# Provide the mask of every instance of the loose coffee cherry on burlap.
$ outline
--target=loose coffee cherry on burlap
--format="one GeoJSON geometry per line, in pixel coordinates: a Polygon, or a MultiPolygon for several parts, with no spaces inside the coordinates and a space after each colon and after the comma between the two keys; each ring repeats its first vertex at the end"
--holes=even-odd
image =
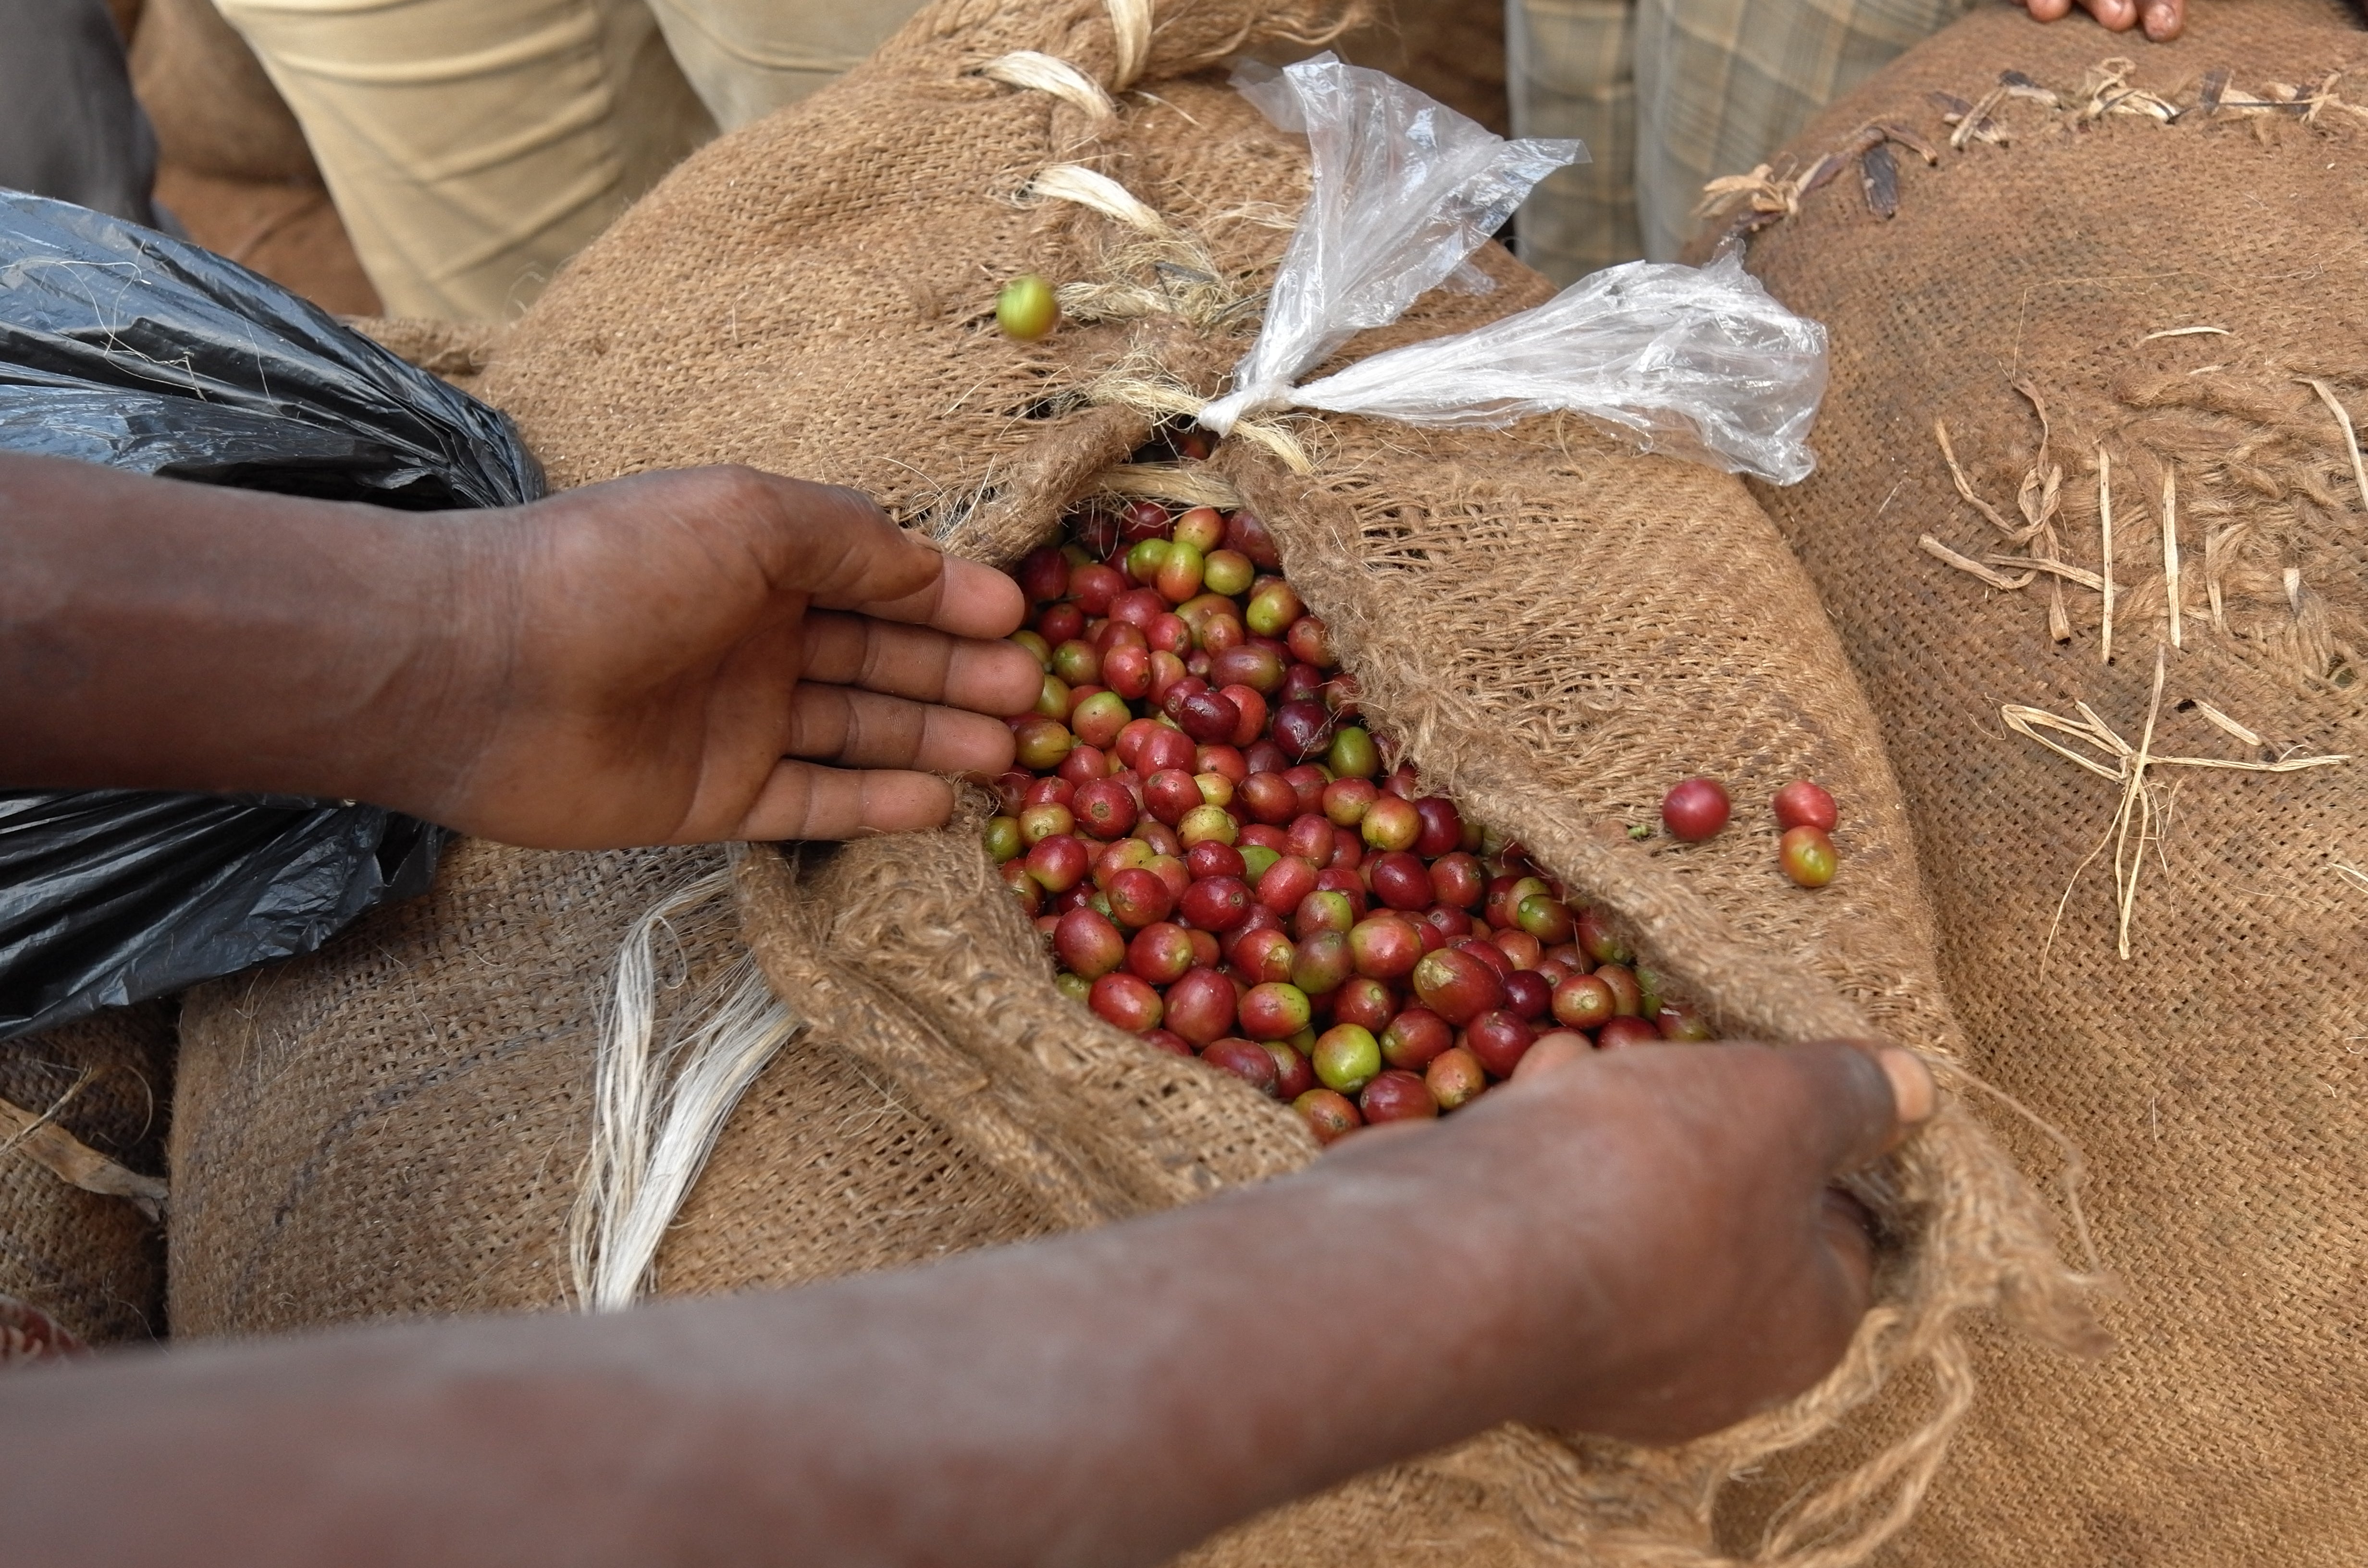
{"type": "Polygon", "coordinates": [[[1218,548],[1226,538],[1227,528],[1224,516],[1214,507],[1203,506],[1189,508],[1177,517],[1172,536],[1204,552],[1218,548]]]}
{"type": "Polygon", "coordinates": [[[1019,341],[1034,341],[1049,335],[1060,319],[1059,306],[1053,286],[1040,275],[1023,274],[1007,282],[998,292],[996,312],[998,326],[1008,336],[1019,341]]]}
{"type": "Polygon", "coordinates": [[[1554,985],[1550,1006],[1554,1017],[1560,1024],[1570,1028],[1591,1031],[1602,1026],[1617,1014],[1616,999],[1610,985],[1591,973],[1573,976],[1554,985]]]}
{"type": "Polygon", "coordinates": [[[1359,1107],[1368,1124],[1375,1125],[1393,1121],[1436,1119],[1440,1111],[1438,1102],[1421,1076],[1410,1071],[1388,1069],[1376,1075],[1359,1094],[1359,1107]]]}
{"type": "Polygon", "coordinates": [[[1465,1026],[1480,1015],[1500,1007],[1504,1000],[1503,983],[1497,971],[1465,948],[1446,949],[1425,955],[1412,969],[1413,986],[1422,1004],[1452,1025],[1465,1026]]]}
{"type": "Polygon", "coordinates": [[[1830,884],[1838,869],[1838,855],[1828,835],[1816,826],[1804,825],[1788,829],[1780,839],[1779,860],[1786,875],[1798,885],[1811,890],[1830,884]]]}
{"type": "Polygon", "coordinates": [[[1364,1124],[1353,1102],[1338,1091],[1319,1087],[1304,1093],[1293,1100],[1292,1104],[1320,1144],[1329,1144],[1364,1124]]]}
{"type": "Polygon", "coordinates": [[[1380,1042],[1385,1060],[1394,1067],[1419,1072],[1454,1045],[1454,1031],[1444,1019],[1426,1007],[1411,1006],[1398,1012],[1382,1033],[1380,1042]]]}
{"type": "Polygon", "coordinates": [[[1317,1077],[1325,1086],[1344,1094],[1355,1094],[1383,1069],[1379,1045],[1372,1032],[1358,1025],[1337,1025],[1318,1035],[1311,1061],[1317,1077]]]}
{"type": "Polygon", "coordinates": [[[1071,911],[1060,917],[1053,937],[1054,949],[1062,963],[1072,971],[1091,981],[1119,969],[1128,956],[1128,941],[1110,920],[1089,906],[1071,911]]]}
{"type": "Polygon", "coordinates": [[[1444,1051],[1430,1062],[1424,1072],[1424,1083],[1441,1110],[1453,1111],[1480,1096],[1487,1087],[1487,1074],[1478,1060],[1467,1050],[1456,1048],[1444,1051]]]}
{"type": "Polygon", "coordinates": [[[1161,1025],[1164,1008],[1159,993],[1138,976],[1122,971],[1105,974],[1092,982],[1087,1000],[1094,1012],[1118,1028],[1137,1033],[1161,1025]]]}
{"type": "Polygon", "coordinates": [[[1481,1013],[1465,1026],[1458,1040],[1495,1077],[1508,1078],[1537,1037],[1537,1031],[1529,1022],[1502,1008],[1481,1013]]]}
{"type": "Polygon", "coordinates": [[[1617,1017],[1608,1022],[1596,1033],[1596,1043],[1599,1049],[1609,1051],[1660,1042],[1662,1036],[1657,1028],[1640,1018],[1629,1017],[1617,1017]]]}
{"type": "MultiPolygon", "coordinates": [[[[1325,759],[1326,766],[1338,778],[1370,778],[1380,768],[1379,749],[1368,732],[1358,726],[1349,725],[1338,729],[1333,734],[1325,759]]],[[[1410,847],[1416,835],[1410,834],[1404,844],[1391,846],[1395,847],[1410,847]]]]}
{"type": "Polygon", "coordinates": [[[1091,983],[1081,976],[1063,971],[1055,974],[1055,987],[1066,997],[1082,1005],[1089,1005],[1091,983]]]}
{"type": "Polygon", "coordinates": [[[1235,990],[1233,982],[1214,969],[1196,966],[1168,986],[1166,1000],[1166,1017],[1160,1022],[1199,1047],[1234,1032],[1236,1019],[1235,990]]]}
{"type": "Polygon", "coordinates": [[[1822,787],[1806,778],[1789,783],[1775,795],[1773,802],[1774,813],[1780,829],[1787,830],[1810,825],[1829,835],[1838,824],[1838,807],[1833,796],[1822,787]]]}
{"type": "Polygon", "coordinates": [[[1319,1086],[1309,1059],[1289,1043],[1267,1042],[1261,1046],[1274,1060],[1279,1076],[1275,1097],[1293,1102],[1302,1095],[1319,1086]]]}
{"type": "Polygon", "coordinates": [[[1167,1028],[1154,1028],[1143,1032],[1137,1037],[1162,1051],[1189,1059],[1196,1054],[1190,1043],[1167,1028]]]}
{"type": "Polygon", "coordinates": [[[1463,825],[1460,813],[1452,801],[1439,796],[1417,797],[1413,802],[1422,825],[1412,849],[1427,860],[1434,860],[1459,850],[1463,837],[1463,825]]]}
{"type": "Polygon", "coordinates": [[[1241,1032],[1257,1040],[1282,1040],[1308,1028],[1313,1013],[1308,996],[1297,987],[1287,983],[1267,983],[1253,986],[1238,1002],[1237,1014],[1241,1032]]]}
{"type": "Polygon", "coordinates": [[[1207,1045],[1200,1054],[1202,1062],[1240,1077],[1262,1093],[1275,1096],[1281,1084],[1277,1061],[1263,1045],[1240,1038],[1222,1038],[1207,1045]]]}
{"type": "Polygon", "coordinates": [[[1674,836],[1688,843],[1707,840],[1724,827],[1730,817],[1731,803],[1726,790],[1717,780],[1707,778],[1693,778],[1682,781],[1667,791],[1662,806],[1663,826],[1674,836]]]}

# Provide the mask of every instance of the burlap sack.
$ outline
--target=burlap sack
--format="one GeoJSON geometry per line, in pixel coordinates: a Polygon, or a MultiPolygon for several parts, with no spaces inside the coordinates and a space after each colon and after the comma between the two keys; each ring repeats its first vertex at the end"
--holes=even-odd
{"type": "MultiPolygon", "coordinates": [[[[45,1313],[86,1344],[142,1339],[164,1334],[165,1245],[160,1224],[129,1197],[85,1189],[67,1178],[81,1156],[43,1131],[63,1131],[84,1154],[153,1178],[162,1168],[174,1041],[173,1013],[167,1003],[108,1010],[71,1025],[0,1044],[0,1296],[12,1297],[45,1313]]],[[[88,1170],[79,1170],[85,1181],[106,1186],[88,1170]]]]}
{"type": "MultiPolygon", "coordinates": [[[[1931,929],[1880,738],[1796,563],[1736,482],[1622,449],[1572,422],[1448,437],[1349,421],[1298,422],[1316,478],[1238,438],[1191,473],[1114,472],[1152,428],[1147,408],[1213,391],[1256,326],[1235,304],[1270,268],[1305,187],[1304,153],[1200,67],[1268,35],[1320,32],[1322,12],[1240,3],[1174,8],[1134,51],[1097,3],[1009,6],[947,0],[834,88],[697,154],[575,263],[495,348],[479,390],[515,415],[562,487],[660,465],[738,460],[861,487],[954,549],[1004,562],[1049,536],[1068,506],[1108,483],[1198,487],[1252,504],[1423,774],[1621,916],[1660,968],[1732,1032],[1787,1040],[1880,1029],[1946,1056],[1956,1028],[1931,974],[1931,929]],[[1759,801],[1806,772],[1844,799],[1844,880],[1813,896],[1782,881],[1759,801]],[[1748,824],[1708,845],[1656,856],[1601,824],[1648,822],[1668,780],[1700,769],[1729,780],[1748,824]],[[1025,269],[1107,285],[1098,313],[1029,347],[993,331],[996,284],[1025,269]],[[1087,162],[1163,214],[1159,237],[1023,191],[1059,162],[1087,162]],[[1120,106],[1003,84],[979,67],[1019,48],[1068,60],[1120,106]],[[1217,280],[1154,301],[1144,256],[1190,244],[1217,280]]],[[[571,1181],[586,1148],[594,992],[620,934],[660,892],[717,865],[712,852],[551,857],[470,844],[454,852],[430,901],[374,915],[314,956],[192,998],[176,1145],[175,1312],[185,1333],[247,1332],[367,1315],[560,1301],[571,1181]]],[[[941,833],[735,863],[739,926],[801,1029],[739,1108],[656,1264],[659,1288],[686,1293],[815,1278],[1135,1213],[1304,1163],[1315,1148],[1288,1112],[1222,1075],[1146,1049],[1060,998],[1040,944],[978,850],[974,820],[941,833]]],[[[1969,1392],[1952,1322],[1964,1308],[1993,1306],[2067,1342],[2083,1327],[2030,1195],[1959,1106],[1870,1186],[1896,1236],[1878,1311],[1838,1378],[1799,1406],[1670,1455],[1509,1430],[1247,1525],[1199,1553],[1204,1562],[1704,1562],[1721,1482],[1772,1449],[1819,1431],[1903,1367],[1919,1366],[1900,1443],[1808,1501],[1768,1547],[1770,1561],[1851,1562],[1914,1504],[1969,1392]]],[[[1440,295],[1358,351],[1473,324],[1543,298],[1543,283],[1491,248],[1492,295],[1440,295]]],[[[731,960],[737,945],[713,918],[679,932],[679,995],[731,960]]]]}
{"type": "Polygon", "coordinates": [[[2312,380],[2368,425],[2368,34],[2317,0],[2225,0],[2192,7],[2189,35],[2173,46],[2113,40],[2083,21],[2040,28],[2004,6],[1936,37],[1834,108],[1771,175],[1841,148],[1839,176],[1751,243],[1750,265],[1793,308],[1827,322],[1835,379],[1817,439],[1821,472],[1796,490],[1761,494],[1818,583],[1894,745],[1941,931],[1941,962],[1970,1038],[1971,1065],[2068,1135],[2086,1153],[2087,1221],[2119,1293],[2104,1309],[2121,1352],[2099,1369],[2070,1377],[1998,1346],[1981,1358],[1985,1397],[1902,1560],[1936,1563],[2049,1562],[2066,1568],[2368,1561],[2368,1121],[2359,1002],[2368,993],[2368,727],[2359,666],[2368,544],[2358,449],[2312,380]],[[2157,756],[2273,761],[2348,753],[2355,761],[2280,774],[2157,765],[2154,819],[2120,957],[2122,924],[2110,833],[2126,791],[2007,726],[2008,704],[2078,721],[2080,701],[2132,747],[2157,756]],[[2022,587],[1996,587],[1918,545],[1925,536],[2017,585],[2028,570],[1998,555],[2056,555],[2089,576],[2062,583],[2066,640],[2051,636],[2048,574],[2022,587]],[[1873,212],[1855,151],[1862,126],[1893,126],[1896,217],[1873,212]],[[2115,576],[2113,664],[2101,665],[2100,449],[2111,460],[2115,576]],[[2169,641],[2163,476],[2171,471],[2181,642],[2153,706],[2157,648],[2169,641]],[[1941,420],[1974,493],[1996,524],[1959,494],[1933,427],[1941,420]],[[2205,704],[2258,734],[2259,745],[2208,722],[2205,704]]]}

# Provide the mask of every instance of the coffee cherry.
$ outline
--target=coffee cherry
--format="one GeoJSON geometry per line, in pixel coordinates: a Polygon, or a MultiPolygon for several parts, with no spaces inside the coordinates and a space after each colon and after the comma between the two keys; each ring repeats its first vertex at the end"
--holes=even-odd
{"type": "Polygon", "coordinates": [[[1424,1072],[1424,1082],[1442,1111],[1453,1111],[1481,1095],[1488,1085],[1486,1071],[1477,1059],[1466,1049],[1457,1048],[1448,1050],[1431,1061],[1424,1072]]]}
{"type": "Polygon", "coordinates": [[[1730,801],[1725,789],[1713,778],[1695,778],[1682,781],[1668,790],[1662,804],[1662,821],[1671,835],[1690,843],[1709,839],[1725,825],[1730,814],[1730,801]]]}
{"type": "Polygon", "coordinates": [[[1092,983],[1087,1001],[1093,1011],[1118,1028],[1136,1033],[1160,1025],[1164,1009],[1160,994],[1140,977],[1123,971],[1102,975],[1092,983]]]}
{"type": "Polygon", "coordinates": [[[1234,983],[1213,969],[1195,966],[1171,983],[1167,994],[1165,1025],[1197,1046],[1202,1046],[1233,1031],[1237,1010],[1234,983]]]}
{"type": "Polygon", "coordinates": [[[1377,1074],[1363,1088],[1359,1096],[1360,1108],[1369,1125],[1401,1120],[1435,1119],[1440,1111],[1437,1101],[1422,1077],[1410,1071],[1389,1069],[1377,1074]]]}
{"type": "Polygon", "coordinates": [[[1780,863],[1786,875],[1798,885],[1811,890],[1830,884],[1838,869],[1838,854],[1826,832],[1816,826],[1804,824],[1787,829],[1780,841],[1779,852],[1780,863]]]}
{"type": "Polygon", "coordinates": [[[1629,1017],[1617,1017],[1609,1021],[1597,1032],[1596,1042],[1599,1049],[1608,1051],[1624,1049],[1639,1045],[1660,1043],[1662,1036],[1656,1027],[1640,1018],[1629,1017]]]}
{"type": "Polygon", "coordinates": [[[1454,1044],[1454,1031],[1445,1020],[1426,1007],[1415,1006],[1403,1009],[1390,1022],[1380,1039],[1383,1056],[1393,1067],[1420,1071],[1454,1044]]]}
{"type": "Polygon", "coordinates": [[[1312,1061],[1316,1075],[1325,1086],[1345,1094],[1354,1094],[1383,1070],[1379,1045],[1371,1031],[1356,1025],[1337,1025],[1317,1037],[1312,1061]]]}
{"type": "Polygon", "coordinates": [[[1252,1039],[1262,1040],[1282,1040],[1308,1027],[1313,1013],[1306,994],[1288,983],[1266,983],[1252,987],[1237,1005],[1241,1030],[1252,1039]]]}
{"type": "Polygon", "coordinates": [[[1810,825],[1830,835],[1838,824],[1838,808],[1833,796],[1820,786],[1808,779],[1793,781],[1778,791],[1773,801],[1774,815],[1781,829],[1786,830],[1810,825]]]}
{"type": "Polygon", "coordinates": [[[1425,955],[1412,969],[1413,987],[1424,1005],[1451,1024],[1464,1025],[1483,1014],[1502,1006],[1505,992],[1497,971],[1464,949],[1446,949],[1425,955]]]}
{"type": "Polygon", "coordinates": [[[1338,1091],[1320,1087],[1307,1091],[1295,1098],[1292,1104],[1319,1142],[1327,1145],[1364,1124],[1353,1102],[1338,1091]]]}
{"type": "Polygon", "coordinates": [[[1473,1054],[1494,1077],[1508,1078],[1537,1037],[1532,1025],[1506,1009],[1494,1009],[1474,1017],[1464,1028],[1457,1042],[1473,1054]]]}
{"type": "Polygon", "coordinates": [[[1201,1061],[1242,1078],[1262,1093],[1280,1098],[1281,1076],[1277,1061],[1262,1044],[1230,1036],[1212,1041],[1201,1051],[1201,1061]]]}
{"type": "Polygon", "coordinates": [[[1059,322],[1060,312],[1053,288],[1040,275],[1024,274],[1007,282],[998,293],[996,309],[996,323],[1006,335],[1019,341],[1037,341],[1050,333],[1059,322]]]}

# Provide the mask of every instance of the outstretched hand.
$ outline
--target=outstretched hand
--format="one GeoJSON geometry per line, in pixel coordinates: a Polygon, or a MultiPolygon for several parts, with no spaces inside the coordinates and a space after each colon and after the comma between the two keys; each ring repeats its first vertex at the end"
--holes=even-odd
{"type": "MultiPolygon", "coordinates": [[[[2178,38],[2183,29],[2186,0],[2077,0],[2078,7],[2089,12],[2100,25],[2114,32],[2125,31],[2142,24],[2145,34],[2151,41],[2165,42],[2178,38]]],[[[2034,19],[2049,23],[2065,17],[2074,7],[2076,0],[2021,0],[2034,19]]]]}
{"type": "Polygon", "coordinates": [[[1028,652],[1005,641],[1026,608],[1017,585],[989,567],[945,556],[900,530],[863,495],[733,467],[648,474],[574,491],[478,522],[482,567],[459,586],[467,606],[450,675],[427,684],[411,724],[447,765],[423,771],[404,804],[461,830],[529,846],[564,847],[738,839],[836,838],[937,825],[951,814],[952,790],[939,774],[994,774],[1010,766],[1013,739],[1001,717],[1029,709],[1042,676],[1028,652]]]}

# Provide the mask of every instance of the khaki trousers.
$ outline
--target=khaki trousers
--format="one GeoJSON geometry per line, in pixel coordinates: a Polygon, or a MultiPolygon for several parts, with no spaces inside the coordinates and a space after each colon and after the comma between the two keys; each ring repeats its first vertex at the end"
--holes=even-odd
{"type": "Polygon", "coordinates": [[[521,312],[556,269],[678,160],[709,137],[803,97],[861,59],[918,7],[918,0],[217,0],[297,115],[369,275],[392,314],[499,322],[521,312]]]}
{"type": "Polygon", "coordinates": [[[1748,172],[1790,140],[1819,110],[1919,40],[1958,18],[1973,0],[1508,0],[1508,90],[1516,135],[1585,138],[1595,162],[1549,176],[1520,211],[1517,231],[1523,259],[1560,283],[1637,256],[1672,260],[1697,227],[1692,212],[1703,183],[1721,176],[1748,172]]]}

